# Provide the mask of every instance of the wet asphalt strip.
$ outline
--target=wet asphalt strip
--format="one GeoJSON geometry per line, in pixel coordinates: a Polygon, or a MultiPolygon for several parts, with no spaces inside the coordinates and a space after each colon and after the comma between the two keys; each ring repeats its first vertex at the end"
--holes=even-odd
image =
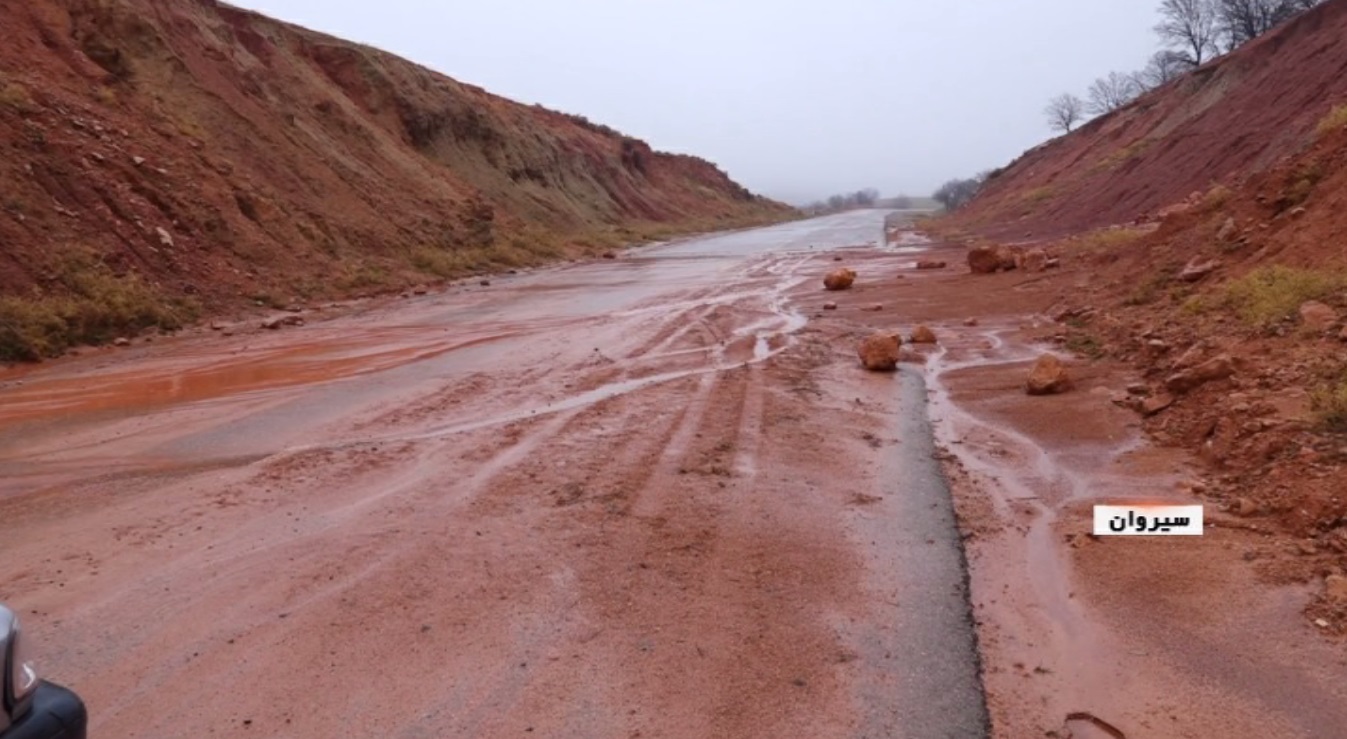
{"type": "Polygon", "coordinates": [[[896,623],[868,635],[863,651],[871,670],[863,697],[866,708],[857,735],[865,738],[980,739],[991,734],[981,674],[981,666],[969,595],[968,570],[949,486],[938,460],[927,407],[925,379],[919,369],[904,365],[898,372],[899,413],[894,414],[888,432],[897,441],[883,459],[880,515],[868,518],[863,528],[889,566],[875,568],[869,585],[874,591],[891,595],[895,602],[896,623]]]}

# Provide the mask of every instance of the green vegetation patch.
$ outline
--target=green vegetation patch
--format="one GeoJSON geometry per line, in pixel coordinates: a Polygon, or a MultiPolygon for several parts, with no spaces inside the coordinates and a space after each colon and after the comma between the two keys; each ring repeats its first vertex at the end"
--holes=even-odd
{"type": "Polygon", "coordinates": [[[72,346],[79,344],[97,345],[150,328],[175,331],[198,316],[199,308],[194,302],[166,298],[136,275],[116,276],[102,263],[88,258],[75,258],[63,265],[56,276],[62,290],[48,294],[0,297],[0,361],[34,361],[59,355],[72,346]]]}
{"type": "Polygon", "coordinates": [[[1322,136],[1347,127],[1347,103],[1336,106],[1323,118],[1319,122],[1317,126],[1317,133],[1322,136]]]}
{"type": "Polygon", "coordinates": [[[1340,271],[1312,270],[1275,265],[1258,269],[1225,285],[1215,293],[1193,298],[1186,307],[1195,312],[1218,310],[1229,310],[1253,326],[1266,327],[1291,317],[1304,302],[1319,300],[1347,287],[1347,275],[1340,271]]]}

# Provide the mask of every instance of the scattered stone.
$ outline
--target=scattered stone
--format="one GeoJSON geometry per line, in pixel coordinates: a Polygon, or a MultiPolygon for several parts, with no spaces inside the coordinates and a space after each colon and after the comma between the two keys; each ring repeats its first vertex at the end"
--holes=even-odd
{"type": "Polygon", "coordinates": [[[967,327],[975,327],[979,325],[978,319],[974,318],[968,318],[963,321],[963,325],[967,327]]]}
{"type": "Polygon", "coordinates": [[[855,271],[848,268],[842,268],[829,273],[824,280],[824,285],[827,290],[832,291],[838,291],[850,289],[853,285],[857,276],[855,271]]]}
{"type": "Polygon", "coordinates": [[[840,262],[844,259],[840,256],[834,256],[833,259],[834,262],[840,262]]]}
{"type": "Polygon", "coordinates": [[[858,348],[858,356],[863,366],[869,371],[892,371],[896,368],[900,355],[900,343],[898,337],[890,334],[876,333],[862,340],[858,348]]]}
{"type": "Polygon", "coordinates": [[[1200,261],[1198,257],[1193,257],[1185,266],[1179,275],[1179,279],[1188,282],[1197,282],[1214,272],[1220,265],[1219,261],[1215,260],[1200,261]]]}
{"type": "Polygon", "coordinates": [[[1131,383],[1126,388],[1127,393],[1131,395],[1142,396],[1150,396],[1150,389],[1148,385],[1144,383],[1131,383]]]}
{"type": "Polygon", "coordinates": [[[490,286],[492,281],[485,279],[481,280],[480,279],[479,285],[485,287],[490,286]]]}
{"type": "Polygon", "coordinates": [[[869,312],[881,312],[883,309],[883,305],[878,303],[872,304],[864,309],[869,312]]]}
{"type": "Polygon", "coordinates": [[[613,260],[617,259],[616,253],[611,251],[607,251],[602,254],[602,259],[613,260]]]}
{"type": "Polygon", "coordinates": [[[933,344],[937,343],[937,338],[932,329],[924,325],[920,325],[913,330],[910,341],[914,344],[933,344]]]}
{"type": "Polygon", "coordinates": [[[1347,342],[1347,325],[1339,332],[1338,336],[1339,340],[1347,342]]]}
{"type": "Polygon", "coordinates": [[[1256,504],[1248,498],[1240,497],[1233,504],[1231,509],[1233,513],[1240,517],[1249,517],[1255,515],[1258,509],[1256,504]]]}
{"type": "Polygon", "coordinates": [[[138,156],[133,156],[132,159],[133,164],[138,167],[142,166],[146,162],[145,158],[138,156]]]}
{"type": "Polygon", "coordinates": [[[837,303],[833,302],[828,302],[822,305],[823,310],[828,311],[834,311],[838,309],[837,303]]]}
{"type": "Polygon", "coordinates": [[[1337,323],[1338,317],[1335,310],[1326,304],[1316,301],[1310,301],[1300,305],[1299,312],[1302,323],[1307,329],[1317,332],[1327,331],[1337,323]]]}
{"type": "Polygon", "coordinates": [[[1227,218],[1218,231],[1216,237],[1219,242],[1225,243],[1231,241],[1238,233],[1238,226],[1233,216],[1227,218]]]}
{"type": "Polygon", "coordinates": [[[1044,269],[1048,270],[1060,268],[1061,263],[1060,258],[1052,257],[1047,259],[1044,265],[1044,269]]]}
{"type": "Polygon", "coordinates": [[[1165,384],[1170,391],[1176,393],[1185,393],[1209,382],[1228,378],[1234,374],[1234,363],[1228,355],[1220,355],[1190,369],[1175,373],[1166,379],[1165,384]]]}
{"type": "Polygon", "coordinates": [[[1056,394],[1066,392],[1072,388],[1072,382],[1065,366],[1057,356],[1050,354],[1044,354],[1037,360],[1026,381],[1026,394],[1038,396],[1056,394]]]}
{"type": "Polygon", "coordinates": [[[419,296],[423,296],[427,294],[428,290],[423,287],[418,287],[413,289],[413,294],[419,296]]]}
{"type": "Polygon", "coordinates": [[[916,269],[921,270],[930,270],[943,269],[947,267],[947,263],[944,261],[928,260],[919,260],[916,265],[916,269]]]}
{"type": "Polygon", "coordinates": [[[114,346],[122,347],[129,346],[131,343],[130,339],[125,337],[118,337],[112,342],[114,346]]]}

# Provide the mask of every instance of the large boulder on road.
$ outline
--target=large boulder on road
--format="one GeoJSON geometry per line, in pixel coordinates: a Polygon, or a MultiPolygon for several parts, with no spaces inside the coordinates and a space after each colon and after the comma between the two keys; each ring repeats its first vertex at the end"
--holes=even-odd
{"type": "Polygon", "coordinates": [[[1065,392],[1071,389],[1072,381],[1065,366],[1057,356],[1050,354],[1044,354],[1035,363],[1026,381],[1026,394],[1038,396],[1056,394],[1065,392]]]}
{"type": "Polygon", "coordinates": [[[850,289],[854,283],[857,275],[854,270],[847,268],[842,268],[831,272],[824,278],[824,285],[827,290],[832,291],[838,291],[850,289]]]}
{"type": "Polygon", "coordinates": [[[858,356],[862,364],[867,370],[881,372],[893,371],[896,367],[900,357],[900,342],[898,337],[890,334],[876,333],[861,341],[858,347],[858,356]]]}
{"type": "Polygon", "coordinates": [[[989,245],[980,245],[969,250],[967,259],[971,272],[978,274],[993,274],[1000,268],[1000,259],[997,247],[989,245]]]}

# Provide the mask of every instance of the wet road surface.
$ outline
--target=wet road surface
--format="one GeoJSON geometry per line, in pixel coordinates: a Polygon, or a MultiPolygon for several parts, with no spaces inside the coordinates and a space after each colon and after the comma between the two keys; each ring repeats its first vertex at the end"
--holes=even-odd
{"type": "Polygon", "coordinates": [[[636,250],[615,261],[539,270],[279,331],[183,338],[0,376],[0,598],[17,607],[39,634],[47,673],[79,690],[90,704],[94,731],[102,736],[358,736],[979,737],[986,729],[961,553],[943,480],[933,464],[920,375],[865,375],[850,356],[853,339],[814,329],[798,302],[814,298],[838,248],[881,241],[883,212],[859,212],[636,250]]]}

